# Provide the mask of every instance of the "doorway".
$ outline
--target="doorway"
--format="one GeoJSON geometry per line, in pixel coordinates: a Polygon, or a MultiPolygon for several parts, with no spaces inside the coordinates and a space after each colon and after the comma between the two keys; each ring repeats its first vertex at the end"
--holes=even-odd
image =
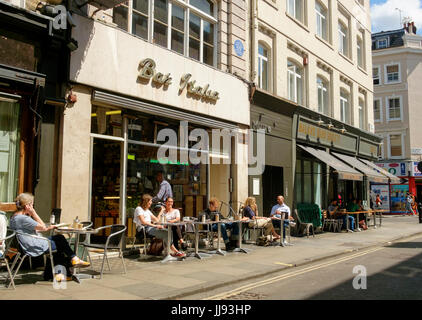
{"type": "Polygon", "coordinates": [[[284,186],[283,185],[283,167],[266,166],[264,172],[262,176],[263,186],[263,209],[262,216],[269,216],[273,205],[276,204],[276,199],[278,195],[283,195],[284,186]]]}

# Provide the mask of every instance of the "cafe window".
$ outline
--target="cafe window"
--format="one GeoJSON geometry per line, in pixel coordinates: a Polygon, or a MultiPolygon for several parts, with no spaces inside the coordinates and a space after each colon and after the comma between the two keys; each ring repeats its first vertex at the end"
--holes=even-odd
{"type": "Polygon", "coordinates": [[[207,0],[187,0],[183,1],[155,0],[131,0],[113,9],[113,21],[122,29],[153,43],[164,47],[209,65],[216,66],[217,47],[216,43],[217,39],[217,6],[213,1],[207,0]]]}
{"type": "Polygon", "coordinates": [[[321,207],[324,200],[323,195],[326,189],[323,178],[325,170],[322,164],[313,158],[306,158],[302,159],[298,159],[296,162],[295,187],[295,198],[296,204],[307,203],[317,204],[321,207]]]}
{"type": "Polygon", "coordinates": [[[20,105],[16,102],[2,100],[0,97],[0,202],[13,202],[17,194],[18,182],[19,151],[20,131],[19,121],[20,111],[20,105]]]}

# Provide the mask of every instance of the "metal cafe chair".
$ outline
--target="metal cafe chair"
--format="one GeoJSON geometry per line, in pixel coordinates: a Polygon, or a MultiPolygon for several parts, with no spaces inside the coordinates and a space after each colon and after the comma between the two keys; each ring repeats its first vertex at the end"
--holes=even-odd
{"type": "Polygon", "coordinates": [[[14,281],[16,276],[19,271],[22,264],[27,257],[28,257],[30,260],[32,256],[27,253],[23,248],[20,241],[21,241],[21,237],[30,237],[36,239],[41,239],[47,241],[48,245],[48,251],[44,253],[43,253],[39,256],[49,257],[50,259],[51,269],[53,277],[55,273],[54,271],[54,267],[53,254],[54,253],[58,252],[56,250],[52,250],[51,242],[52,241],[47,238],[40,236],[33,235],[24,233],[17,231],[16,233],[16,237],[18,241],[20,247],[20,251],[22,251],[23,255],[21,254],[17,256],[15,261],[12,266],[12,273],[13,271],[14,265],[19,261],[15,271],[14,271],[12,280],[14,281]]]}
{"type": "Polygon", "coordinates": [[[6,285],[8,281],[10,278],[10,282],[8,286],[7,284],[7,288],[9,288],[11,284],[14,290],[15,286],[12,272],[14,264],[11,265],[13,266],[9,266],[9,262],[7,257],[7,253],[12,251],[10,249],[10,244],[11,244],[16,235],[16,233],[12,230],[8,229],[5,238],[0,239],[0,243],[4,243],[4,250],[3,254],[0,254],[0,265],[3,264],[6,266],[7,272],[8,273],[5,284],[6,282],[6,285]]]}
{"type": "Polygon", "coordinates": [[[113,251],[118,251],[124,270],[124,274],[126,274],[126,268],[124,260],[123,253],[121,246],[124,234],[127,228],[125,225],[121,225],[115,224],[117,225],[112,225],[101,227],[96,229],[98,232],[105,229],[110,229],[110,234],[107,238],[106,242],[103,244],[98,244],[84,243],[82,244],[84,248],[82,255],[82,257],[87,250],[89,260],[92,267],[92,260],[90,254],[89,249],[103,249],[103,256],[101,269],[100,274],[100,280],[103,274],[104,266],[105,261],[107,261],[107,265],[110,272],[111,269],[107,255],[108,252],[113,251]]]}
{"type": "Polygon", "coordinates": [[[142,249],[141,254],[143,253],[146,257],[147,253],[148,244],[155,238],[146,234],[146,231],[144,226],[140,227],[141,230],[138,231],[137,226],[135,222],[132,222],[135,224],[135,228],[136,232],[135,237],[133,237],[132,246],[131,244],[132,249],[133,249],[137,240],[141,242],[143,241],[143,251],[142,249]]]}

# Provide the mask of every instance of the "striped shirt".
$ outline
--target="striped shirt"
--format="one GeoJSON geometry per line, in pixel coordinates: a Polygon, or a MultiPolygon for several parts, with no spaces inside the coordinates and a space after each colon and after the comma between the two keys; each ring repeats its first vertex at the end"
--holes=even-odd
{"type": "Polygon", "coordinates": [[[160,189],[158,193],[153,199],[153,201],[166,201],[168,197],[169,198],[173,198],[173,193],[171,187],[171,186],[168,181],[164,180],[163,180],[160,185],[160,189]]]}

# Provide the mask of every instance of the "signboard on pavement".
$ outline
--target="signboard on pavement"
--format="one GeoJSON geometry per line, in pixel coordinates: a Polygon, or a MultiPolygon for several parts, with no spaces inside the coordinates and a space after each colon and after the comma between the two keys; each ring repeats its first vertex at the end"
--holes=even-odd
{"type": "Polygon", "coordinates": [[[380,195],[380,198],[382,202],[381,206],[381,210],[390,210],[390,201],[389,186],[387,185],[371,185],[371,196],[373,204],[374,206],[375,204],[375,199],[376,195],[380,195]]]}

